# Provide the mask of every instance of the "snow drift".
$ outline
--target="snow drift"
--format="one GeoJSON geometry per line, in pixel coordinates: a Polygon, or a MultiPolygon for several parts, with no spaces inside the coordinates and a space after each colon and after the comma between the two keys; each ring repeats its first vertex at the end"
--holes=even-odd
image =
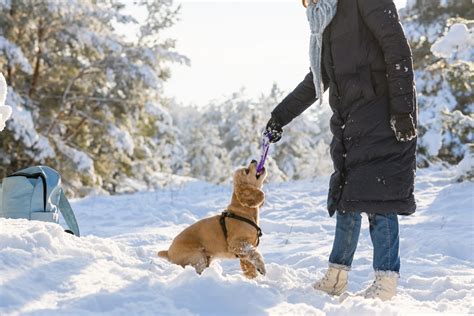
{"type": "MultiPolygon", "coordinates": [[[[217,261],[199,277],[192,268],[183,269],[156,257],[157,250],[166,248],[177,233],[198,219],[222,211],[230,198],[231,188],[194,181],[173,189],[112,197],[96,196],[73,202],[84,237],[78,238],[65,233],[58,224],[0,219],[0,315],[28,314],[43,315],[131,314],[156,315],[273,315],[374,314],[393,315],[418,312],[473,313],[474,279],[472,196],[473,182],[456,183],[456,170],[421,170],[417,184],[418,212],[409,217],[401,217],[401,276],[398,296],[389,303],[355,297],[339,303],[338,299],[317,292],[311,288],[312,281],[323,275],[332,242],[335,220],[328,217],[325,207],[327,178],[265,186],[267,200],[261,212],[261,224],[264,234],[259,248],[265,257],[268,275],[252,281],[243,278],[237,261],[217,261]]],[[[372,249],[365,219],[362,233],[350,276],[349,291],[354,292],[362,290],[372,281],[372,249]]]]}

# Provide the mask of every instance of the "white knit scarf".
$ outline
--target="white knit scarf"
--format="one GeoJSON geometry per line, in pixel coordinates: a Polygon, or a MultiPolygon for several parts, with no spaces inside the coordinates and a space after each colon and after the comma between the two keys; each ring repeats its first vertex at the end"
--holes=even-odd
{"type": "Polygon", "coordinates": [[[310,0],[306,11],[311,30],[310,47],[310,63],[313,75],[316,94],[316,96],[320,101],[320,105],[322,102],[322,96],[324,89],[322,81],[321,66],[322,43],[323,37],[323,33],[327,25],[331,22],[337,11],[337,0],[320,0],[315,3],[311,0],[310,0]]]}

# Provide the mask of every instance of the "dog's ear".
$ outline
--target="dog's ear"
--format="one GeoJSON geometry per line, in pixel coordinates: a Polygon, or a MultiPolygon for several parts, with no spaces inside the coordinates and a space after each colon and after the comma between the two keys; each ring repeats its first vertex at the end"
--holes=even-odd
{"type": "Polygon", "coordinates": [[[238,185],[235,189],[235,193],[237,198],[242,205],[246,207],[252,207],[250,208],[258,207],[262,204],[263,204],[265,196],[263,191],[257,188],[252,187],[250,186],[238,185]]]}

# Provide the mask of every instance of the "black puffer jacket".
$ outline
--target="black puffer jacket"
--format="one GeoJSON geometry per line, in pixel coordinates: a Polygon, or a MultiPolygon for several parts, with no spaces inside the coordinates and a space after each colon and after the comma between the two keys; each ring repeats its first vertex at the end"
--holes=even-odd
{"type": "MultiPolygon", "coordinates": [[[[333,137],[330,149],[335,171],[331,176],[328,200],[328,209],[331,217],[336,210],[347,211],[358,211],[381,214],[395,212],[401,215],[409,215],[417,209],[413,193],[416,162],[416,139],[408,142],[398,142],[390,126],[390,114],[412,114],[415,120],[417,112],[416,106],[412,54],[399,19],[397,10],[392,0],[339,0],[336,14],[330,25],[325,30],[323,36],[322,70],[325,89],[329,88],[329,100],[333,113],[330,124],[333,137]]],[[[294,91],[287,96],[272,112],[272,116],[283,125],[287,124],[316,101],[311,71],[294,91]]]]}

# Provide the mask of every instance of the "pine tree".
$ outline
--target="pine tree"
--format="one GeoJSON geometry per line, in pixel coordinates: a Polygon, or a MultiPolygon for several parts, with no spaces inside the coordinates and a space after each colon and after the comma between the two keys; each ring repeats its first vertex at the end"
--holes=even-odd
{"type": "MultiPolygon", "coordinates": [[[[188,150],[188,162],[191,176],[219,183],[231,181],[232,171],[241,166],[248,165],[252,159],[259,160],[261,151],[262,132],[272,110],[285,95],[275,85],[269,95],[263,95],[257,100],[253,100],[246,97],[244,91],[239,91],[228,97],[214,101],[208,106],[200,109],[179,107],[173,114],[184,137],[183,142],[188,150]]],[[[268,180],[273,182],[291,179],[298,179],[311,178],[318,175],[327,174],[333,169],[328,151],[331,136],[328,127],[331,110],[326,103],[322,108],[315,106],[285,128],[284,137],[280,142],[271,145],[270,152],[265,165],[269,171],[268,180]]]]}
{"type": "MultiPolygon", "coordinates": [[[[458,163],[468,151],[468,144],[473,142],[472,125],[474,117],[472,113],[474,93],[470,84],[474,79],[473,56],[468,60],[462,60],[437,54],[434,45],[455,23],[462,23],[471,33],[474,25],[474,9],[470,1],[432,1],[428,4],[423,1],[414,0],[409,2],[407,8],[401,11],[402,21],[413,51],[415,71],[419,108],[419,162],[420,166],[426,166],[432,161],[440,160],[452,163],[458,163]]],[[[450,48],[456,52],[455,46],[450,48]]]]}
{"type": "Polygon", "coordinates": [[[0,2],[0,50],[4,51],[0,58],[0,64],[6,71],[7,81],[10,87],[8,103],[12,105],[13,115],[0,142],[1,175],[34,164],[47,164],[58,169],[63,175],[69,185],[76,189],[101,186],[113,192],[121,175],[134,177],[133,167],[141,162],[137,152],[149,150],[158,161],[153,172],[176,171],[181,167],[173,162],[175,150],[182,150],[177,140],[178,134],[171,121],[166,121],[167,111],[163,105],[167,101],[160,98],[163,81],[169,77],[168,62],[187,62],[186,58],[173,51],[174,41],[164,39],[158,34],[176,21],[178,8],[172,5],[172,1],[140,1],[137,5],[145,8],[147,13],[146,21],[134,36],[116,32],[118,24],[131,28],[139,23],[124,10],[124,5],[117,1],[71,0],[67,4],[53,0],[28,1],[24,0],[0,2]],[[150,115],[146,107],[150,103],[162,105],[162,114],[150,115]]]}

